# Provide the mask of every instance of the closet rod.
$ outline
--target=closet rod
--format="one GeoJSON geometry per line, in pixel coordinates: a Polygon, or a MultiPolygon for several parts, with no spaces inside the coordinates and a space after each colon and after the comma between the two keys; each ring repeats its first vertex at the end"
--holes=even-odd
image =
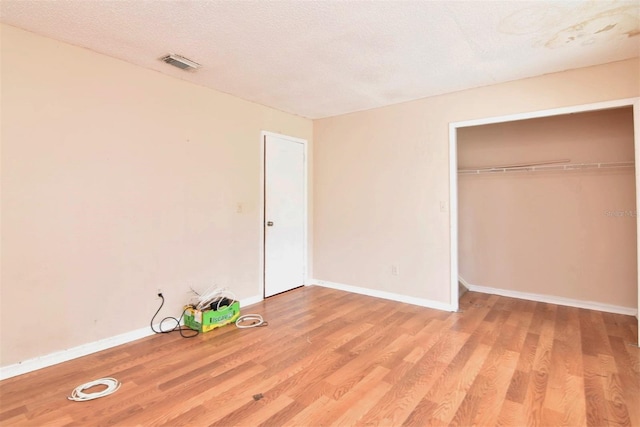
{"type": "Polygon", "coordinates": [[[560,159],[556,160],[549,160],[533,162],[523,163],[510,164],[479,167],[470,170],[486,170],[512,168],[530,167],[535,166],[552,165],[565,163],[569,163],[571,159],[560,159]]]}
{"type": "Polygon", "coordinates": [[[555,161],[553,162],[540,162],[536,164],[506,166],[496,167],[491,167],[476,169],[464,169],[458,170],[458,174],[471,174],[500,173],[522,171],[526,172],[547,171],[585,170],[586,169],[607,169],[632,168],[636,167],[634,161],[618,162],[608,162],[564,164],[564,161],[555,161]]]}

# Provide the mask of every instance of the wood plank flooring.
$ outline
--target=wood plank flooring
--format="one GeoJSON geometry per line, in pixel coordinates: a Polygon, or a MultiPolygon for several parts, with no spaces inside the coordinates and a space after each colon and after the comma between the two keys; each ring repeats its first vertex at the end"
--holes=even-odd
{"type": "Polygon", "coordinates": [[[263,314],[270,326],[243,330],[229,326],[186,340],[177,334],[157,335],[95,354],[0,382],[0,425],[156,426],[321,426],[379,425],[390,426],[467,425],[640,426],[640,351],[636,345],[636,319],[632,317],[469,292],[462,296],[459,313],[450,313],[313,286],[281,294],[242,311],[263,314]],[[121,381],[123,385],[114,395],[88,402],[72,402],[66,398],[77,385],[109,375],[121,381]]]}

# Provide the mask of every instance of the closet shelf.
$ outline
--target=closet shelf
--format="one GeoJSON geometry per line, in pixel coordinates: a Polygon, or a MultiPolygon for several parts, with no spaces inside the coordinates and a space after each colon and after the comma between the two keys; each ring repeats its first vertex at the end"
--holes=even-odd
{"type": "Polygon", "coordinates": [[[497,167],[488,167],[477,169],[462,169],[458,170],[458,174],[489,174],[513,172],[528,172],[551,171],[566,171],[575,170],[598,169],[609,169],[635,168],[635,162],[631,161],[625,162],[611,162],[589,163],[561,164],[550,164],[523,166],[497,167]]]}

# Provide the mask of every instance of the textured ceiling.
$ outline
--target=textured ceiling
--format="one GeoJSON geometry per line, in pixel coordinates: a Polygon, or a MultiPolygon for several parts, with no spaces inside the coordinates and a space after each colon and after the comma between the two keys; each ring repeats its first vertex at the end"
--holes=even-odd
{"type": "Polygon", "coordinates": [[[53,1],[1,0],[1,22],[79,46],[284,111],[310,118],[322,118],[469,88],[640,56],[640,1],[289,1],[153,1],[137,0],[53,1]],[[196,73],[183,71],[157,60],[166,53],[178,53],[203,65],[196,73]]]}

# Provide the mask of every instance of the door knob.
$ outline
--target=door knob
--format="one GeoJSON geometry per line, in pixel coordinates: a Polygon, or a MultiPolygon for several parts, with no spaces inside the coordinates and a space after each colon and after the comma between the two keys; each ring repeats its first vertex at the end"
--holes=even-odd
{"type": "Polygon", "coordinates": [[[275,224],[271,221],[268,221],[267,224],[267,226],[271,227],[272,226],[275,224]]]}

